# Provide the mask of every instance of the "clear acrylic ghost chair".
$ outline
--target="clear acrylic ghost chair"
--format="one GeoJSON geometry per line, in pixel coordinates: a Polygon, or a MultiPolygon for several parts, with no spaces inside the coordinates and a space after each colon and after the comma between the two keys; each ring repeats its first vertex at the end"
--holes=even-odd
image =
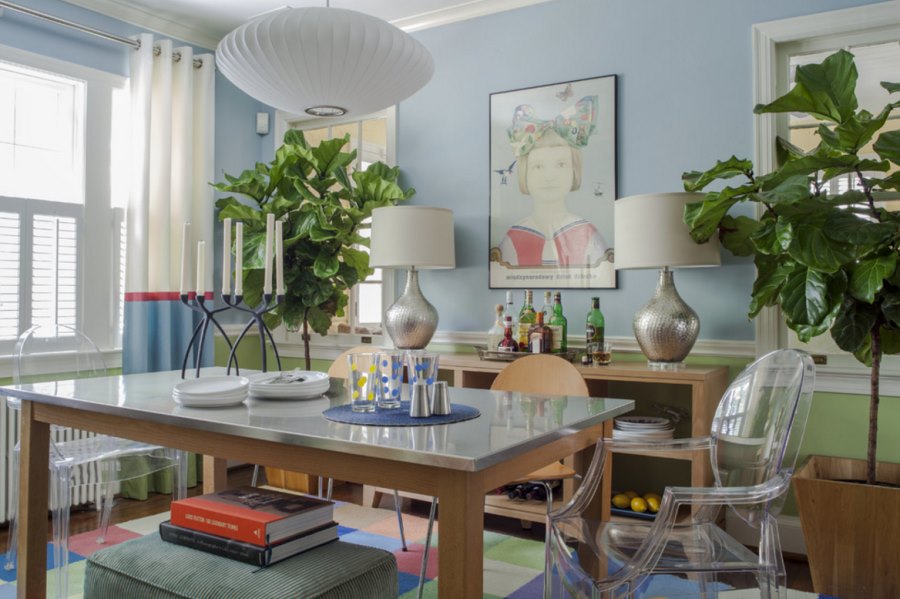
{"type": "Polygon", "coordinates": [[[716,575],[724,572],[754,574],[762,598],[786,597],[786,579],[776,521],[789,487],[812,400],[815,371],[811,357],[797,350],[779,350],[766,355],[747,367],[730,385],[716,409],[709,437],[651,442],[602,439],[583,483],[567,505],[550,515],[547,560],[553,575],[546,588],[552,597],[605,598],[633,597],[650,575],[669,574],[696,580],[700,597],[717,597],[716,575]],[[609,451],[687,451],[709,451],[713,471],[714,487],[666,487],[655,521],[601,522],[589,508],[599,488],[606,458],[609,451]],[[716,524],[721,507],[728,507],[759,533],[758,555],[737,541],[716,524]]]}
{"type": "MultiPolygon", "coordinates": [[[[115,489],[121,481],[143,476],[172,467],[174,495],[178,498],[186,497],[187,454],[181,451],[105,435],[88,436],[82,432],[55,425],[51,427],[50,460],[50,504],[52,519],[53,551],[58,596],[66,596],[67,581],[69,516],[73,493],[83,491],[85,486],[99,483],[101,522],[97,543],[104,543],[109,523],[115,489]],[[87,474],[94,467],[96,474],[87,474]]],[[[100,350],[86,335],[65,325],[35,325],[19,337],[13,354],[13,382],[18,385],[56,379],[75,379],[106,375],[106,366],[100,350]]],[[[17,544],[16,505],[12,505],[8,546],[4,568],[15,568],[17,544]]],[[[18,501],[18,442],[12,455],[13,501],[18,501]]],[[[16,416],[20,408],[20,400],[7,397],[7,404],[16,416]]]]}

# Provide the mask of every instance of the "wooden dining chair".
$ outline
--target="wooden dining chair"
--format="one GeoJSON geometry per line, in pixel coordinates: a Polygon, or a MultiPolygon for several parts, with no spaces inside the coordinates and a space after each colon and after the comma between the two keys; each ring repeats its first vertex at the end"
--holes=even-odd
{"type": "MultiPolygon", "coordinates": [[[[587,384],[578,369],[563,358],[549,354],[535,354],[516,359],[502,369],[491,385],[491,391],[506,391],[544,395],[568,395],[585,397],[589,395],[587,384]]],[[[515,480],[507,481],[507,485],[533,483],[542,485],[546,491],[546,508],[548,517],[552,510],[553,502],[552,482],[574,478],[576,474],[575,470],[560,462],[554,462],[515,480]]],[[[422,597],[430,543],[437,501],[432,499],[417,593],[417,599],[422,597]]],[[[545,536],[545,543],[550,537],[545,536]]]]}

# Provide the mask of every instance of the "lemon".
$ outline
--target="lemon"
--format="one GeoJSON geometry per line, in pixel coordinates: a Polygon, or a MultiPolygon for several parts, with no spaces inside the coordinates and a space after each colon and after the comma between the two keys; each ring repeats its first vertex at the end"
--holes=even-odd
{"type": "Polygon", "coordinates": [[[647,495],[644,498],[651,513],[657,513],[659,509],[660,501],[656,497],[647,495]]]}
{"type": "Polygon", "coordinates": [[[649,500],[651,497],[655,499],[657,499],[656,500],[658,504],[661,500],[661,496],[659,494],[652,492],[648,492],[643,495],[644,498],[649,500]]]}
{"type": "Polygon", "coordinates": [[[648,505],[647,501],[643,498],[638,496],[631,499],[630,507],[633,511],[642,513],[647,511],[648,505]]]}
{"type": "Polygon", "coordinates": [[[634,499],[634,498],[639,496],[638,492],[631,490],[629,490],[624,493],[624,495],[628,496],[629,499],[634,499]]]}
{"type": "Polygon", "coordinates": [[[627,495],[623,494],[617,494],[612,497],[612,503],[614,507],[621,509],[626,509],[629,507],[631,499],[627,495]]]}

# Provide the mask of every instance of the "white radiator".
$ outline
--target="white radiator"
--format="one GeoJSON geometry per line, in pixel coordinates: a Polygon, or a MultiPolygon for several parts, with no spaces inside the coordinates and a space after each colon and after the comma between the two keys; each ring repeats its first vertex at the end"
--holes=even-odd
{"type": "MultiPolygon", "coordinates": [[[[0,397],[0,433],[2,437],[0,444],[0,453],[3,457],[0,461],[0,523],[9,521],[14,503],[13,470],[14,449],[19,437],[19,411],[8,408],[5,397],[0,397]]],[[[96,462],[77,467],[73,474],[72,505],[76,505],[92,502],[99,506],[99,470],[96,462]]],[[[51,438],[57,442],[86,438],[95,434],[75,429],[51,427],[51,438]]]]}

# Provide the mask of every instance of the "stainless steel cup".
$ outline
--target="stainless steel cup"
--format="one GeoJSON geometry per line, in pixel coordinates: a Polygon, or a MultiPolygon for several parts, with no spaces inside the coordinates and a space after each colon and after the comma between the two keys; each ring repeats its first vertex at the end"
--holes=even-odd
{"type": "Polygon", "coordinates": [[[435,382],[431,411],[433,415],[447,415],[451,414],[451,406],[449,394],[449,389],[447,381],[437,381],[435,382]]]}
{"type": "Polygon", "coordinates": [[[410,409],[410,416],[414,418],[431,416],[431,408],[428,391],[428,386],[424,380],[420,380],[412,385],[410,409]]]}

